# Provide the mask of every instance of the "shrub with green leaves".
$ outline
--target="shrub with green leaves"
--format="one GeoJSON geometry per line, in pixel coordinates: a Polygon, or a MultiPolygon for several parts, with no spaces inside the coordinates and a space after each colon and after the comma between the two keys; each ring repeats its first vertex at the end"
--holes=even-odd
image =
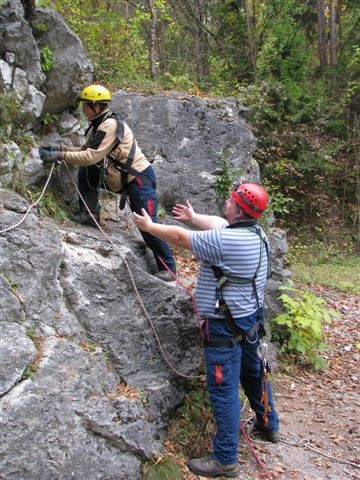
{"type": "Polygon", "coordinates": [[[318,297],[311,292],[306,290],[297,290],[290,281],[288,286],[279,287],[289,293],[283,293],[279,297],[283,304],[285,311],[281,313],[271,320],[273,334],[282,344],[282,352],[293,354],[299,362],[310,365],[316,369],[327,368],[327,363],[320,354],[329,349],[323,341],[322,329],[323,323],[331,323],[331,319],[339,315],[336,311],[327,308],[324,300],[318,297]]]}
{"type": "Polygon", "coordinates": [[[54,65],[53,58],[53,53],[51,49],[47,46],[46,46],[41,49],[40,53],[41,61],[41,67],[44,72],[46,72],[52,69],[54,65]]]}
{"type": "Polygon", "coordinates": [[[231,167],[230,155],[233,154],[233,149],[229,147],[224,149],[217,163],[218,163],[219,167],[216,173],[216,178],[214,187],[217,194],[220,199],[224,200],[229,197],[229,192],[231,188],[236,180],[240,175],[243,169],[239,168],[235,168],[231,167]]]}
{"type": "Polygon", "coordinates": [[[2,95],[2,99],[0,103],[0,141],[5,143],[10,140],[14,138],[17,132],[21,127],[21,115],[19,103],[17,98],[15,92],[4,92],[2,95]]]}

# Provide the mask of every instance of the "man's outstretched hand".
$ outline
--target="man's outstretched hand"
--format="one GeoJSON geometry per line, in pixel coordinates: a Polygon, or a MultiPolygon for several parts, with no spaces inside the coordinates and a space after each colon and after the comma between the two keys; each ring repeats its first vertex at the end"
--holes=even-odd
{"type": "Polygon", "coordinates": [[[193,208],[189,201],[187,199],[186,201],[186,205],[181,204],[177,204],[173,207],[172,212],[174,219],[185,222],[190,221],[192,221],[193,218],[195,213],[193,208]]]}

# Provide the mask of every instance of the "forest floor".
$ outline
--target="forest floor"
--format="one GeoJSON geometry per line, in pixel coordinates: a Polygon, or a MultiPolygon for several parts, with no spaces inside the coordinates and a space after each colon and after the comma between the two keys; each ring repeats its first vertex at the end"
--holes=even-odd
{"type": "MultiPolygon", "coordinates": [[[[360,313],[360,296],[314,285],[299,285],[299,287],[309,289],[326,302],[327,306],[339,312],[340,316],[324,327],[324,341],[331,349],[326,358],[329,364],[328,370],[315,372],[303,367],[281,363],[273,373],[272,380],[276,404],[281,424],[281,442],[274,444],[251,437],[247,441],[244,435],[240,435],[239,450],[239,462],[240,470],[239,479],[244,480],[355,480],[360,479],[360,385],[360,331],[359,327],[360,313]]],[[[180,278],[189,278],[193,266],[188,259],[179,269],[180,278]]],[[[184,480],[205,479],[190,473],[185,464],[182,467],[184,480]]],[[[252,410],[245,408],[242,414],[244,419],[252,416],[252,410]]]]}

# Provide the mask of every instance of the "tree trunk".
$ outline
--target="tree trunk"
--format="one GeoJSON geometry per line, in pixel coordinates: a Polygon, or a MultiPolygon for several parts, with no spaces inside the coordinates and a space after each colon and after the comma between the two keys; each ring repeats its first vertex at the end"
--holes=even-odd
{"type": "Polygon", "coordinates": [[[326,30],[325,13],[325,9],[324,0],[317,0],[317,5],[318,27],[319,49],[319,54],[320,66],[322,73],[327,65],[327,49],[326,30]]]}
{"type": "Polygon", "coordinates": [[[157,79],[156,78],[156,49],[157,27],[157,14],[154,0],[148,0],[148,9],[149,7],[151,21],[150,26],[149,52],[149,61],[150,75],[153,80],[157,79]]]}
{"type": "Polygon", "coordinates": [[[336,63],[336,15],[335,0],[330,0],[329,5],[329,19],[330,41],[330,65],[335,67],[336,63]]]}
{"type": "Polygon", "coordinates": [[[251,4],[251,0],[244,0],[244,7],[246,20],[247,30],[247,34],[250,60],[253,68],[254,72],[256,68],[256,50],[254,37],[253,32],[253,19],[250,14],[251,4]]]}
{"type": "Polygon", "coordinates": [[[342,0],[338,0],[337,2],[336,11],[336,21],[338,34],[337,37],[338,41],[337,42],[337,50],[341,50],[342,42],[342,36],[343,38],[342,29],[341,17],[342,13],[342,0]]]}
{"type": "Polygon", "coordinates": [[[200,0],[200,1],[195,2],[193,13],[197,20],[194,24],[194,40],[196,56],[197,72],[198,78],[200,82],[206,77],[209,71],[208,58],[208,42],[206,29],[208,21],[207,13],[208,5],[207,0],[200,0]]]}
{"type": "Polygon", "coordinates": [[[160,72],[164,72],[168,70],[167,54],[166,47],[166,32],[167,22],[163,20],[160,24],[158,30],[159,34],[158,35],[158,54],[160,66],[160,72]]]}

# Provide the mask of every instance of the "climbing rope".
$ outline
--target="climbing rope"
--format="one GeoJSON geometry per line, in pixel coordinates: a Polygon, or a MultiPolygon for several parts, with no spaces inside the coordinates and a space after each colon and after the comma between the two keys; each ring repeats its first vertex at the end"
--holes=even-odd
{"type": "MultiPolygon", "coordinates": [[[[335,462],[351,466],[355,468],[360,469],[360,465],[356,463],[329,455],[316,448],[315,448],[310,445],[310,440],[305,438],[297,443],[288,441],[281,437],[280,442],[290,446],[299,447],[311,450],[320,455],[325,457],[330,460],[335,462]]],[[[252,426],[256,420],[254,418],[250,418],[242,423],[241,430],[245,437],[251,451],[253,450],[250,446],[249,442],[256,444],[267,444],[270,442],[260,440],[256,440],[251,436],[252,426]]],[[[244,410],[244,406],[242,410],[244,410]]]]}
{"type": "Polygon", "coordinates": [[[308,439],[302,439],[299,443],[295,443],[287,441],[283,439],[279,440],[283,443],[291,446],[300,447],[311,450],[318,454],[323,456],[330,460],[335,462],[340,463],[351,466],[355,468],[360,469],[360,465],[356,463],[338,458],[327,454],[318,449],[314,448],[315,447],[310,446],[310,440],[308,439]]]}
{"type": "Polygon", "coordinates": [[[240,429],[245,439],[249,449],[254,457],[257,463],[263,472],[266,477],[270,480],[273,480],[273,478],[261,460],[257,454],[249,437],[243,425],[242,426],[241,424],[240,429]]]}
{"type": "Polygon", "coordinates": [[[49,183],[55,167],[55,163],[53,163],[48,178],[40,195],[36,202],[32,203],[28,208],[25,214],[21,220],[17,223],[11,226],[0,231],[0,234],[10,231],[16,228],[24,222],[31,210],[33,208],[38,205],[38,204],[41,200],[43,196],[44,195],[49,183]]]}

